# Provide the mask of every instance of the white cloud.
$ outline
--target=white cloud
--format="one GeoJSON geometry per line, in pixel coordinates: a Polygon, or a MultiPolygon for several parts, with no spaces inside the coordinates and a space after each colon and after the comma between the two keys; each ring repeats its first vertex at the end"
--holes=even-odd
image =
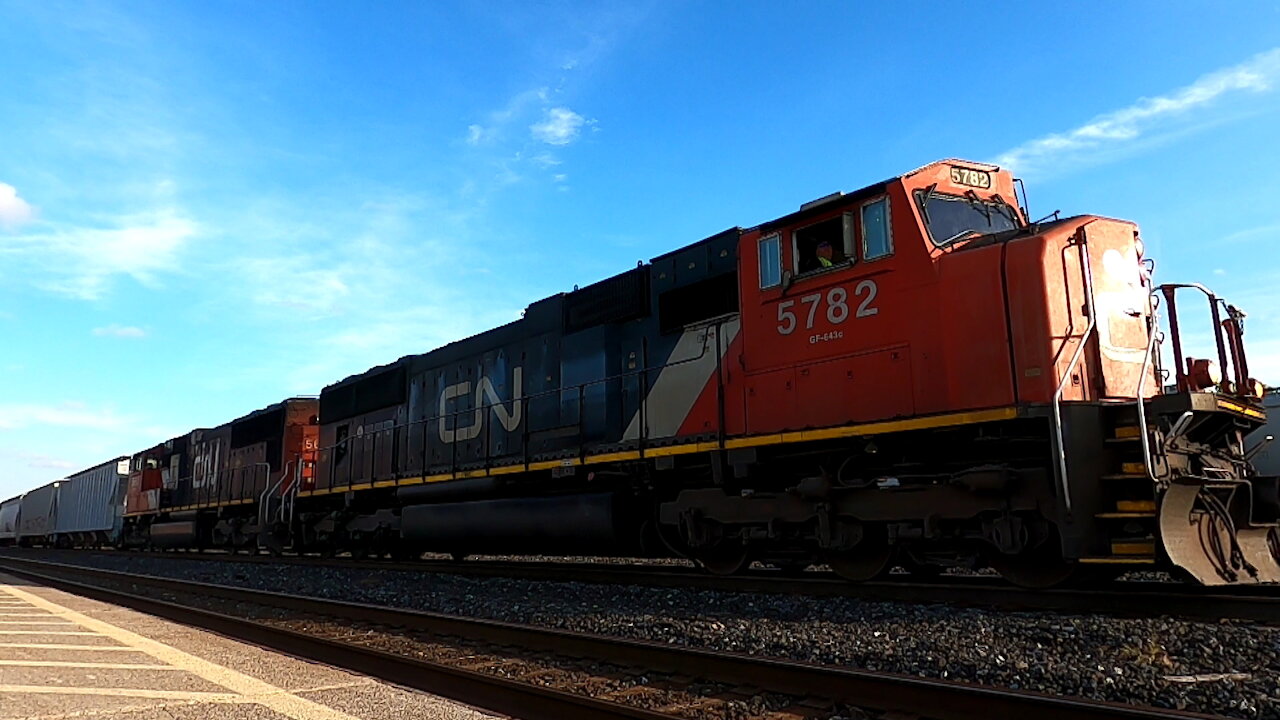
{"type": "Polygon", "coordinates": [[[1086,124],[1069,131],[1050,135],[1027,142],[1000,155],[995,163],[1024,174],[1065,161],[1084,159],[1110,150],[1123,148],[1143,137],[1161,129],[1161,125],[1187,116],[1191,111],[1203,108],[1224,95],[1244,91],[1258,93],[1270,91],[1280,74],[1280,47],[1257,55],[1242,64],[1204,75],[1191,84],[1166,95],[1141,99],[1128,107],[1098,116],[1086,124]]]}
{"type": "Polygon", "coordinates": [[[472,124],[468,126],[467,143],[471,145],[478,145],[494,136],[494,131],[477,124],[472,124]]]}
{"type": "Polygon", "coordinates": [[[315,318],[338,314],[350,292],[349,275],[356,270],[349,263],[329,261],[304,253],[292,256],[244,258],[233,263],[234,273],[245,280],[247,286],[253,288],[250,296],[256,304],[302,313],[315,318]]]}
{"type": "Polygon", "coordinates": [[[26,404],[0,404],[0,430],[10,430],[38,425],[115,431],[127,428],[133,422],[128,418],[118,415],[111,409],[91,409],[82,403],[67,402],[56,405],[26,404]]]}
{"type": "Polygon", "coordinates": [[[31,205],[18,196],[16,188],[5,183],[0,183],[0,227],[9,230],[14,229],[32,220],[34,216],[34,211],[31,205]]]}
{"type": "Polygon", "coordinates": [[[542,121],[530,126],[530,131],[535,139],[548,144],[559,146],[567,145],[575,140],[581,132],[581,128],[587,121],[579,114],[566,107],[554,107],[546,110],[542,121]]]}
{"type": "Polygon", "coordinates": [[[554,155],[547,152],[542,152],[530,158],[533,163],[543,168],[550,168],[562,164],[562,161],[554,155]]]}
{"type": "Polygon", "coordinates": [[[180,271],[180,254],[185,244],[197,231],[197,225],[173,208],[111,218],[98,227],[63,224],[50,225],[47,232],[0,239],[0,254],[10,254],[27,263],[35,274],[34,283],[52,292],[80,299],[94,300],[106,295],[112,279],[118,276],[130,277],[144,285],[156,287],[162,274],[180,271]]]}
{"type": "Polygon", "coordinates": [[[92,329],[92,335],[100,337],[135,338],[146,338],[147,332],[141,328],[133,326],[123,326],[116,324],[112,324],[107,326],[92,329]]]}

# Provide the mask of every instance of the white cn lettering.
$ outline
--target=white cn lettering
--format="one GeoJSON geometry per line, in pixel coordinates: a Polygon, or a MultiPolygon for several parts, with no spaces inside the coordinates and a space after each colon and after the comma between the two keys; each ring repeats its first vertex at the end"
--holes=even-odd
{"type": "MultiPolygon", "coordinates": [[[[438,429],[441,442],[448,443],[472,440],[478,436],[483,428],[483,417],[485,408],[490,407],[505,431],[514,431],[520,426],[522,415],[522,367],[515,367],[512,371],[512,408],[509,412],[499,397],[491,380],[486,376],[482,376],[476,386],[471,425],[464,427],[449,428],[450,418],[448,407],[451,400],[471,395],[471,381],[466,381],[447,386],[441,393],[438,410],[438,429]]],[[[462,416],[454,416],[455,420],[460,420],[462,416]]]]}

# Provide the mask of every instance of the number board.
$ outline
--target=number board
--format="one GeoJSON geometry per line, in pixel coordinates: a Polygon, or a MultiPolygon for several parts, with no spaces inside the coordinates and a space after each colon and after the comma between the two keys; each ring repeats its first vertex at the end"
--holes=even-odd
{"type": "Polygon", "coordinates": [[[967,168],[955,167],[951,167],[950,170],[951,181],[956,184],[985,189],[991,188],[991,175],[987,172],[967,168]]]}

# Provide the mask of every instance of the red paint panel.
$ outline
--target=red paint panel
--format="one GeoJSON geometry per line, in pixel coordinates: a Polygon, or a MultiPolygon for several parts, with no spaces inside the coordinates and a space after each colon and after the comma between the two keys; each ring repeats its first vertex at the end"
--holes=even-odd
{"type": "Polygon", "coordinates": [[[799,412],[809,427],[821,427],[913,415],[914,409],[909,347],[902,346],[804,366],[796,369],[796,400],[799,412]]]}

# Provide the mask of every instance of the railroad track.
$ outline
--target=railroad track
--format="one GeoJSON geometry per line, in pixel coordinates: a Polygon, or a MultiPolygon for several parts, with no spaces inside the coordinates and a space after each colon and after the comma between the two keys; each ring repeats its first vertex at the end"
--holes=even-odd
{"type": "Polygon", "coordinates": [[[733,717],[774,720],[847,716],[853,707],[871,717],[985,720],[994,717],[1034,717],[1039,720],[1210,718],[1202,714],[1059,697],[915,677],[863,671],[415,611],[372,606],[11,557],[0,558],[0,570],[58,588],[210,630],[253,643],[528,720],[619,718],[657,719],[729,717],[729,703],[738,698],[733,717]],[[367,643],[371,637],[416,638],[418,644],[394,653],[367,643]],[[584,666],[606,679],[603,692],[592,693],[592,681],[562,668],[584,666]],[[462,647],[462,653],[428,653],[426,647],[462,647]],[[647,682],[617,682],[619,677],[638,677],[647,682]],[[654,708],[655,695],[669,702],[654,708]],[[335,625],[343,629],[338,638],[332,635],[335,625]]]}
{"type": "MultiPolygon", "coordinates": [[[[1013,587],[999,579],[982,576],[944,576],[923,580],[910,577],[858,584],[846,582],[829,573],[810,571],[797,576],[766,569],[728,577],[707,574],[696,568],[671,565],[477,560],[461,562],[433,560],[390,562],[292,555],[276,558],[263,555],[234,555],[222,553],[147,553],[144,558],[264,564],[285,563],[326,568],[456,574],[477,577],[505,577],[547,582],[580,582],[714,590],[735,592],[807,595],[821,597],[853,597],[876,601],[950,604],[955,606],[1102,614],[1132,617],[1166,616],[1213,621],[1233,619],[1280,625],[1280,594],[1271,588],[1243,587],[1226,590],[1167,582],[1121,581],[1089,588],[1036,591],[1013,587]]],[[[30,555],[61,558],[122,555],[117,551],[75,551],[11,550],[0,552],[0,557],[30,555]]]]}

